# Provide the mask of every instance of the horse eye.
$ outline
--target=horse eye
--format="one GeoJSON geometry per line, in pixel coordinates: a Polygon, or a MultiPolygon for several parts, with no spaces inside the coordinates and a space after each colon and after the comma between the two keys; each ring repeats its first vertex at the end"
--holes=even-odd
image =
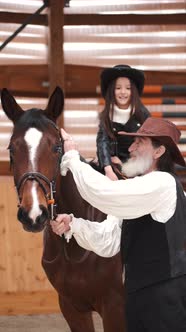
{"type": "Polygon", "coordinates": [[[9,145],[7,149],[9,150],[10,166],[10,171],[13,164],[13,147],[9,145]]]}
{"type": "Polygon", "coordinates": [[[57,145],[53,147],[53,152],[57,153],[61,153],[62,151],[62,147],[59,145],[57,145]]]}
{"type": "Polygon", "coordinates": [[[10,155],[12,155],[14,151],[13,147],[9,145],[7,149],[9,150],[10,155]]]}

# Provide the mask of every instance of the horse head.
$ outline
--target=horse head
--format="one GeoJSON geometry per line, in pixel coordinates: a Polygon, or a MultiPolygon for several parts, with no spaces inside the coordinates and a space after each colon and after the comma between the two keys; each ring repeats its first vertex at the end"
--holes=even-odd
{"type": "Polygon", "coordinates": [[[1,93],[1,100],[3,109],[8,118],[13,122],[14,126],[8,149],[10,153],[10,162],[13,169],[14,181],[18,196],[19,203],[17,216],[26,231],[37,232],[42,231],[48,220],[53,217],[55,204],[54,199],[56,178],[57,178],[62,151],[62,145],[60,133],[56,125],[57,119],[63,111],[64,101],[64,97],[62,89],[57,86],[50,98],[47,106],[45,110],[37,109],[31,109],[23,111],[14,98],[7,89],[3,89],[1,93]]]}

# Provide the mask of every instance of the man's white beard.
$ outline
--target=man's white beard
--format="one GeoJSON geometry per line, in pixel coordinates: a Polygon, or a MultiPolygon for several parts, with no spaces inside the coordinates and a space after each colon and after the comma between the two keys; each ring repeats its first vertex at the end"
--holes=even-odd
{"type": "Polygon", "coordinates": [[[138,156],[137,158],[133,159],[134,158],[129,158],[126,162],[122,164],[122,172],[126,177],[131,178],[136,176],[145,174],[150,168],[152,166],[153,160],[152,156],[148,155],[150,156],[138,156]]]}

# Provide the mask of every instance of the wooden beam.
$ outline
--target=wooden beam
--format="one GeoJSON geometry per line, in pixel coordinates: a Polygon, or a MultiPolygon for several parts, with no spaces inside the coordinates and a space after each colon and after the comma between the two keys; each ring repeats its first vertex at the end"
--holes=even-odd
{"type": "Polygon", "coordinates": [[[0,68],[0,89],[5,87],[13,92],[15,95],[33,97],[48,97],[48,65],[2,65],[0,68]]]}
{"type": "MultiPolygon", "coordinates": [[[[0,23],[8,23],[23,24],[31,15],[32,14],[22,13],[4,12],[0,12],[0,23]]],[[[48,26],[48,19],[47,15],[43,14],[37,15],[39,16],[34,17],[31,24],[35,25],[39,25],[48,26]]]]}
{"type": "MultiPolygon", "coordinates": [[[[64,55],[63,48],[64,38],[63,34],[64,16],[63,12],[64,6],[64,0],[50,0],[49,15],[49,90],[51,94],[57,85],[63,89],[64,89],[64,55]]],[[[58,123],[62,128],[64,123],[62,114],[59,120],[58,123]]]]}
{"type": "Polygon", "coordinates": [[[120,25],[158,25],[177,24],[175,25],[185,24],[186,20],[186,14],[168,14],[164,15],[156,14],[158,15],[150,14],[123,14],[119,15],[107,14],[103,15],[99,14],[77,14],[75,15],[65,15],[64,21],[64,25],[120,25]]]}
{"type": "Polygon", "coordinates": [[[57,84],[59,87],[64,88],[64,59],[63,46],[62,46],[64,42],[63,31],[64,16],[63,14],[64,0],[50,0],[49,15],[49,71],[49,88],[51,93],[57,84]]]}
{"type": "Polygon", "coordinates": [[[67,65],[66,67],[65,65],[66,75],[66,80],[65,84],[66,88],[66,97],[73,98],[73,97],[78,98],[78,97],[82,92],[84,97],[84,98],[91,97],[96,97],[100,96],[99,87],[100,82],[99,81],[100,74],[102,70],[103,69],[99,67],[83,66],[71,66],[67,65]]]}
{"type": "MultiPolygon", "coordinates": [[[[39,97],[48,97],[49,93],[49,73],[47,65],[2,65],[0,68],[0,89],[5,87],[11,90],[13,94],[18,96],[39,97]]],[[[71,65],[65,65],[64,68],[65,73],[64,88],[66,97],[71,98],[75,97],[77,98],[100,97],[100,84],[99,80],[100,74],[103,68],[99,67],[71,65]]],[[[186,76],[184,72],[172,72],[158,71],[160,72],[152,71],[145,71],[146,82],[146,86],[150,85],[186,85],[186,76]]],[[[172,91],[168,93],[164,92],[159,93],[144,93],[144,95],[152,96],[185,96],[181,93],[172,91]]],[[[64,76],[62,70],[58,73],[62,76],[58,78],[63,80],[64,76]]]]}
{"type": "Polygon", "coordinates": [[[159,85],[159,84],[163,85],[167,84],[168,85],[186,85],[186,76],[185,72],[178,72],[160,71],[145,71],[145,84],[147,85],[151,85],[152,82],[152,85],[159,85]]]}
{"type": "MultiPolygon", "coordinates": [[[[166,24],[173,25],[171,24],[180,25],[185,24],[186,20],[186,14],[156,14],[158,15],[152,14],[124,14],[118,15],[108,14],[102,15],[104,14],[66,14],[64,17],[64,25],[124,25],[168,25],[166,24]]],[[[30,14],[24,13],[20,13],[0,12],[0,23],[14,23],[21,24],[27,19],[30,14]]],[[[42,25],[47,26],[48,22],[47,15],[42,14],[35,18],[32,24],[42,25]]]]}

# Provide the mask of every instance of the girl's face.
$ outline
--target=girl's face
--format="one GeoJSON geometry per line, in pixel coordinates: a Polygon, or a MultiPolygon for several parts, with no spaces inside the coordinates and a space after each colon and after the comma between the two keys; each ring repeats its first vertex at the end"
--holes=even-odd
{"type": "Polygon", "coordinates": [[[119,108],[124,109],[128,108],[131,102],[131,84],[129,79],[125,77],[120,77],[116,79],[115,90],[114,89],[115,97],[116,104],[119,108]]]}

